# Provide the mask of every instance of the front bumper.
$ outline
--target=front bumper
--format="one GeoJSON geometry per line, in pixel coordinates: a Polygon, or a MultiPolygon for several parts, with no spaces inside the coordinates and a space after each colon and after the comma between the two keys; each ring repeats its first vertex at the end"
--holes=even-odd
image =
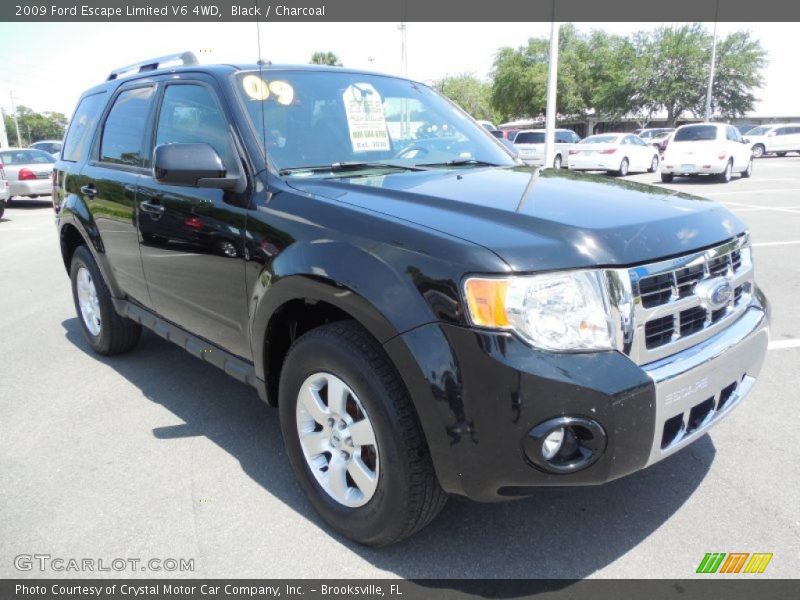
{"type": "Polygon", "coordinates": [[[766,353],[769,326],[766,305],[756,300],[737,322],[704,342],[651,365],[639,366],[617,351],[565,354],[535,351],[514,336],[437,323],[420,327],[389,342],[386,346],[406,380],[422,424],[440,481],[447,491],[485,502],[532,493],[538,487],[600,484],[640,470],[692,443],[732,410],[752,388],[766,353]],[[566,474],[546,472],[536,467],[526,455],[525,441],[530,431],[543,422],[563,415],[598,422],[608,438],[601,456],[586,468],[566,474]]]}

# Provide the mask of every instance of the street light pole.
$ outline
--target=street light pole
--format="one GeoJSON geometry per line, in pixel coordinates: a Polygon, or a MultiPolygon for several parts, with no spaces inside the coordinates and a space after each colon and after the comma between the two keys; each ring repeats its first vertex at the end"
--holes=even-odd
{"type": "Polygon", "coordinates": [[[548,79],[545,132],[545,142],[544,167],[547,168],[553,165],[555,154],[555,129],[556,107],[557,74],[558,64],[558,46],[560,26],[555,20],[555,12],[554,10],[551,26],[551,32],[548,79]]]}
{"type": "Polygon", "coordinates": [[[707,123],[711,120],[711,113],[712,91],[715,72],[717,41],[717,30],[718,18],[719,0],[717,0],[716,5],[714,29],[711,61],[705,109],[705,114],[704,118],[707,123]]]}
{"type": "Polygon", "coordinates": [[[21,134],[18,120],[17,113],[14,101],[14,95],[9,82],[9,92],[11,103],[12,111],[12,115],[15,125],[16,133],[17,137],[18,147],[22,147],[21,134]]]}

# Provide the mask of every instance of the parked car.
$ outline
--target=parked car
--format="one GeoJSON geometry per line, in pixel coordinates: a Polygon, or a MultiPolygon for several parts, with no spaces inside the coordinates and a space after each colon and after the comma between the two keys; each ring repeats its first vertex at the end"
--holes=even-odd
{"type": "Polygon", "coordinates": [[[31,198],[36,198],[42,195],[50,195],[52,191],[52,174],[55,160],[53,156],[41,150],[26,148],[8,148],[0,150],[0,162],[3,166],[9,185],[9,192],[12,197],[25,196],[31,198]]]}
{"type": "Polygon", "coordinates": [[[637,129],[633,131],[633,134],[638,136],[644,140],[648,142],[654,137],[665,132],[672,132],[676,129],[672,128],[646,128],[642,129],[637,129]]]}
{"type": "Polygon", "coordinates": [[[776,124],[758,126],[750,130],[744,135],[749,141],[752,149],[752,153],[755,158],[759,158],[767,154],[775,154],[781,157],[792,151],[800,153],[800,123],[776,124]]]}
{"type": "Polygon", "coordinates": [[[491,132],[496,131],[498,130],[497,126],[492,123],[491,121],[485,120],[477,120],[477,121],[480,125],[486,129],[491,132]]]}
{"type": "Polygon", "coordinates": [[[656,134],[649,138],[649,143],[653,146],[659,151],[659,155],[661,155],[665,152],[669,142],[671,140],[674,133],[674,129],[673,131],[666,131],[656,134]]]}
{"type": "Polygon", "coordinates": [[[5,173],[2,163],[0,163],[0,219],[3,215],[7,203],[10,198],[10,189],[5,173]]]}
{"type": "MultiPolygon", "coordinates": [[[[542,166],[544,162],[545,134],[545,129],[528,129],[519,131],[512,141],[519,149],[520,158],[526,165],[542,166]]],[[[555,154],[552,167],[556,168],[567,167],[569,149],[581,139],[574,131],[563,129],[555,129],[555,154]]]]}
{"type": "Polygon", "coordinates": [[[656,149],[649,145],[636,135],[621,133],[607,133],[589,136],[583,139],[569,150],[568,166],[570,170],[589,171],[602,170],[614,175],[624,176],[631,172],[657,172],[659,164],[659,155],[656,149]]]}
{"type": "Polygon", "coordinates": [[[582,174],[525,168],[456,106],[422,83],[342,68],[259,65],[200,65],[189,53],[177,56],[184,66],[161,68],[167,57],[117,71],[80,97],[56,170],[54,204],[59,242],[82,335],[96,353],[112,356],[135,348],[143,325],[255,389],[277,410],[288,460],[308,500],[330,527],[360,544],[385,545],[407,537],[430,522],[452,494],[484,501],[518,498],[542,487],[602,484],[650,466],[696,441],[740,403],[755,383],[768,345],[768,305],[756,283],[746,225],[720,204],[659,188],[582,174]],[[188,240],[186,218],[209,218],[248,251],[215,253],[188,240]],[[434,122],[445,137],[422,137],[411,128],[388,127],[384,114],[411,102],[420,121],[434,122]],[[185,217],[160,232],[169,242],[150,244],[141,219],[170,211],[185,217]]]}
{"type": "Polygon", "coordinates": [[[713,175],[720,181],[728,183],[734,173],[739,173],[743,178],[751,177],[753,166],[752,151],[747,139],[742,137],[739,131],[731,125],[715,123],[686,124],[677,129],[666,149],[661,165],[661,178],[663,182],[671,182],[675,176],[713,175]]]}
{"type": "Polygon", "coordinates": [[[30,148],[35,149],[41,150],[50,154],[56,159],[60,153],[62,146],[62,141],[58,140],[42,140],[34,143],[29,146],[30,148]]]}

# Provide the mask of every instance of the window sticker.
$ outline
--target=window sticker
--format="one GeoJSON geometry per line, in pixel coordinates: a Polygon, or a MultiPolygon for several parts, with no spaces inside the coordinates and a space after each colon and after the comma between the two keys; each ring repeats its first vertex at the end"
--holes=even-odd
{"type": "Polygon", "coordinates": [[[358,83],[349,86],[343,93],[343,102],[347,118],[348,126],[353,152],[389,151],[390,145],[386,121],[381,97],[372,85],[365,83],[358,83]]]}
{"type": "Polygon", "coordinates": [[[265,80],[256,75],[247,75],[242,80],[243,89],[249,98],[261,101],[266,100],[270,94],[270,88],[265,80]]]}
{"type": "Polygon", "coordinates": [[[277,103],[283,105],[287,105],[291,104],[294,98],[294,89],[288,82],[282,81],[273,81],[269,83],[269,89],[275,97],[277,103]]]}

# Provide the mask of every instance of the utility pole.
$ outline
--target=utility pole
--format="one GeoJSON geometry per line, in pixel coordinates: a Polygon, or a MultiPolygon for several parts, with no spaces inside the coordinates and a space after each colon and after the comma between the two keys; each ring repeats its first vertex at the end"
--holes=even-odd
{"type": "Polygon", "coordinates": [[[0,148],[6,148],[10,146],[7,135],[7,131],[5,125],[5,111],[0,108],[0,148]]]}
{"type": "Polygon", "coordinates": [[[553,166],[555,155],[555,137],[556,101],[558,58],[558,48],[560,24],[555,21],[555,1],[553,4],[553,20],[551,23],[551,32],[546,110],[544,168],[548,168],[553,166]]]}
{"type": "Polygon", "coordinates": [[[18,147],[22,147],[21,134],[18,120],[17,113],[14,101],[14,95],[9,82],[9,93],[11,102],[12,112],[12,116],[14,120],[17,137],[18,147]]]}
{"type": "Polygon", "coordinates": [[[717,26],[718,22],[719,0],[717,0],[716,4],[714,30],[713,37],[712,53],[709,76],[705,109],[705,114],[704,118],[706,122],[710,122],[711,118],[711,113],[712,91],[715,72],[717,41],[717,26]]]}

